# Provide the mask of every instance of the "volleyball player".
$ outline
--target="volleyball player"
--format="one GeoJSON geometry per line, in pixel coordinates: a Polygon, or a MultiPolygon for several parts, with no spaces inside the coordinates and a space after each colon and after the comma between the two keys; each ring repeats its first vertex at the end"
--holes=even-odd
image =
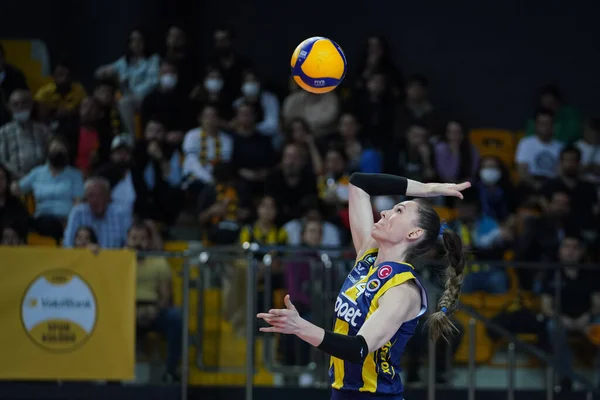
{"type": "Polygon", "coordinates": [[[439,310],[431,315],[428,321],[432,340],[450,335],[454,328],[448,316],[457,305],[464,264],[461,239],[453,232],[441,229],[441,221],[434,209],[424,200],[401,201],[393,209],[381,212],[381,219],[374,225],[370,196],[389,195],[405,195],[413,197],[453,196],[463,199],[461,192],[471,186],[469,182],[457,184],[422,183],[391,175],[354,173],[350,179],[350,194],[349,201],[352,238],[357,254],[356,263],[346,279],[336,300],[334,330],[327,331],[301,318],[287,295],[284,300],[287,309],[275,309],[256,315],[271,326],[259,329],[264,332],[292,334],[332,356],[329,371],[332,389],[332,400],[353,399],[374,399],[403,400],[403,387],[400,376],[402,355],[407,342],[414,333],[419,317],[427,311],[427,294],[417,277],[411,262],[429,251],[440,237],[443,242],[449,262],[445,290],[438,304],[439,310]]]}

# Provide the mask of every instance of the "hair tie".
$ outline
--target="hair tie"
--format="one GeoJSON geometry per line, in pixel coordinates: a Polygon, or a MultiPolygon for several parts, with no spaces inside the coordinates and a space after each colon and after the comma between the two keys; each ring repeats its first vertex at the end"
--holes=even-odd
{"type": "Polygon", "coordinates": [[[446,315],[447,311],[447,307],[442,307],[441,310],[441,312],[445,313],[446,315]]]}

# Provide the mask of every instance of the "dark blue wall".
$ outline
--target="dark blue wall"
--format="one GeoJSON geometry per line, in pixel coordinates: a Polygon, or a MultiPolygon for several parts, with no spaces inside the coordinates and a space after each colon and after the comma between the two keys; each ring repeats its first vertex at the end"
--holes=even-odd
{"type": "Polygon", "coordinates": [[[533,112],[536,90],[545,83],[554,82],[562,87],[568,100],[581,108],[585,114],[600,114],[600,55],[598,51],[600,3],[581,0],[570,1],[546,0],[487,2],[472,0],[449,2],[444,0],[416,1],[376,1],[308,0],[298,3],[275,0],[248,1],[242,0],[142,0],[66,1],[40,2],[32,0],[18,0],[4,6],[0,15],[0,37],[38,37],[47,41],[54,55],[65,50],[76,55],[85,81],[89,82],[94,67],[117,57],[122,51],[127,33],[132,26],[142,23],[157,32],[162,32],[171,19],[185,20],[193,38],[201,38],[205,49],[210,45],[210,28],[224,21],[237,26],[240,46],[272,80],[282,82],[287,78],[290,55],[296,45],[306,37],[318,35],[330,36],[346,50],[351,70],[366,35],[380,32],[390,39],[398,63],[406,74],[420,72],[430,77],[435,101],[446,113],[464,117],[474,126],[522,128],[524,120],[533,112]]]}

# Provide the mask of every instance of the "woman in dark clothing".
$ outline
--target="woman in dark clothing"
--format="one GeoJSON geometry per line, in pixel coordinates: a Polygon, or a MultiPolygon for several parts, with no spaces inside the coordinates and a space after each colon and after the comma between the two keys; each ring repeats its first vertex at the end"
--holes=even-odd
{"type": "Polygon", "coordinates": [[[17,232],[24,233],[26,235],[28,224],[28,214],[27,210],[21,201],[17,197],[10,195],[10,188],[12,181],[10,174],[4,165],[0,164],[0,226],[10,225],[14,227],[17,232]]]}

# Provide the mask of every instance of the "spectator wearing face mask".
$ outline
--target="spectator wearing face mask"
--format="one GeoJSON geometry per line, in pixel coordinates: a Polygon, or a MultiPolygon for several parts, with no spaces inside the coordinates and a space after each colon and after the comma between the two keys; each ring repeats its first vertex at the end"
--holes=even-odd
{"type": "Polygon", "coordinates": [[[510,176],[508,170],[499,158],[492,156],[483,156],[480,162],[480,166],[476,179],[475,188],[478,192],[482,215],[495,219],[500,222],[504,221],[515,211],[516,205],[514,192],[514,188],[510,180],[510,176]]]}
{"type": "Polygon", "coordinates": [[[185,92],[180,86],[178,70],[175,64],[167,60],[163,60],[161,64],[159,78],[159,83],[158,87],[146,96],[142,102],[141,111],[143,126],[146,126],[151,117],[156,117],[172,130],[186,131],[194,127],[193,112],[191,108],[191,102],[185,92]]]}
{"type": "Polygon", "coordinates": [[[280,106],[279,101],[275,95],[268,91],[264,90],[258,77],[255,71],[251,70],[245,70],[243,76],[243,82],[241,88],[242,96],[237,99],[233,104],[234,109],[238,109],[243,104],[248,104],[252,105],[256,111],[256,121],[257,119],[256,129],[262,134],[271,136],[277,134],[279,130],[279,124],[280,106]]]}
{"type": "Polygon", "coordinates": [[[54,137],[49,141],[48,152],[48,162],[35,168],[18,182],[13,183],[12,192],[16,195],[33,194],[36,203],[34,218],[32,222],[33,229],[41,235],[54,237],[58,242],[62,236],[66,221],[73,206],[83,199],[84,189],[83,177],[80,171],[68,165],[69,159],[67,143],[61,137],[54,137]]]}
{"type": "Polygon", "coordinates": [[[47,151],[47,145],[50,134],[48,127],[44,124],[30,120],[33,103],[31,95],[29,91],[20,89],[13,91],[8,103],[13,117],[13,121],[4,125],[0,129],[0,163],[4,165],[17,180],[28,173],[35,167],[45,162],[47,151]]]}
{"type": "Polygon", "coordinates": [[[232,102],[229,103],[223,92],[224,80],[222,73],[216,66],[210,65],[206,67],[206,72],[201,83],[197,84],[191,92],[190,97],[194,104],[200,108],[204,107],[205,105],[210,104],[216,107],[220,116],[219,125],[225,127],[226,127],[233,116],[233,111],[232,102]]]}

